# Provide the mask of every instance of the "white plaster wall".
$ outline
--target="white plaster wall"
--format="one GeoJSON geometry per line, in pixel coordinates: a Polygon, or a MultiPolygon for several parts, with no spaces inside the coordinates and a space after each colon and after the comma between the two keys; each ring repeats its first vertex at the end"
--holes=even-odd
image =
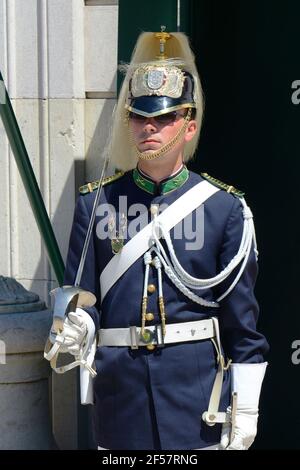
{"type": "MultiPolygon", "coordinates": [[[[106,141],[109,123],[116,97],[117,35],[118,1],[48,0],[0,0],[0,68],[4,77],[38,183],[62,253],[65,260],[75,200],[78,186],[89,180],[97,179],[100,175],[102,151],[106,141]],[[92,91],[94,99],[85,99],[92,91]]],[[[0,207],[0,274],[14,277],[27,288],[36,292],[49,305],[48,291],[56,285],[55,276],[51,269],[21,180],[0,121],[0,186],[2,190],[2,203],[0,207]]]]}
{"type": "Polygon", "coordinates": [[[117,36],[117,14],[116,16],[117,7],[113,5],[104,5],[102,6],[94,6],[86,7],[85,22],[85,37],[89,52],[86,54],[85,63],[85,82],[87,91],[107,91],[116,92],[116,72],[117,50],[117,43],[115,39],[117,36]]]}

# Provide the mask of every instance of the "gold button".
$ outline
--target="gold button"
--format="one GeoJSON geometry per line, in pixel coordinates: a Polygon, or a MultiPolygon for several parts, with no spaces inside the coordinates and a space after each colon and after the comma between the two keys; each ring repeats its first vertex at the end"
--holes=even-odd
{"type": "Polygon", "coordinates": [[[155,345],[151,344],[150,344],[145,347],[149,350],[150,350],[150,351],[155,349],[155,345]]]}
{"type": "Polygon", "coordinates": [[[147,288],[148,293],[152,293],[151,294],[155,292],[156,288],[154,284],[149,284],[147,288]]]}
{"type": "Polygon", "coordinates": [[[154,318],[154,314],[152,313],[147,313],[146,316],[146,320],[148,321],[152,321],[154,318]]]}

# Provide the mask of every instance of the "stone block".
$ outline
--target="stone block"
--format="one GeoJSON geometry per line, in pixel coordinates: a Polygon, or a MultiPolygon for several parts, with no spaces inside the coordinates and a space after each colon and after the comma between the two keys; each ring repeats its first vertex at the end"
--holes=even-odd
{"type": "Polygon", "coordinates": [[[117,50],[117,46],[118,10],[117,5],[108,5],[106,6],[93,6],[85,8],[85,91],[89,92],[93,91],[98,92],[116,91],[117,50]]]}

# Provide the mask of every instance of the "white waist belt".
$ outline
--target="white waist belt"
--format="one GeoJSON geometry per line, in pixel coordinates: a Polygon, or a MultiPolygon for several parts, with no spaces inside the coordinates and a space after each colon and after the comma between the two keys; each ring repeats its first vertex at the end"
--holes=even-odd
{"type": "Polygon", "coordinates": [[[166,324],[166,334],[163,338],[161,327],[161,325],[147,326],[144,330],[150,333],[150,338],[148,342],[146,342],[140,337],[141,327],[136,327],[105,329],[101,329],[98,331],[99,337],[98,346],[128,346],[135,350],[140,346],[146,346],[150,344],[161,346],[165,344],[178,343],[190,341],[202,340],[212,338],[215,336],[213,320],[210,319],[196,321],[171,324],[166,324]]]}
{"type": "Polygon", "coordinates": [[[98,346],[128,346],[135,350],[140,346],[146,346],[150,344],[156,345],[162,348],[164,344],[179,343],[200,340],[211,339],[216,349],[218,367],[209,402],[208,410],[203,413],[202,418],[210,427],[218,423],[224,423],[227,418],[227,413],[218,411],[222,391],[223,377],[225,367],[225,363],[221,348],[218,319],[214,317],[209,319],[187,322],[171,324],[166,324],[166,334],[163,338],[161,325],[150,326],[144,329],[147,331],[150,338],[148,342],[143,341],[140,334],[142,328],[134,326],[127,328],[102,329],[98,330],[99,337],[98,346]]]}

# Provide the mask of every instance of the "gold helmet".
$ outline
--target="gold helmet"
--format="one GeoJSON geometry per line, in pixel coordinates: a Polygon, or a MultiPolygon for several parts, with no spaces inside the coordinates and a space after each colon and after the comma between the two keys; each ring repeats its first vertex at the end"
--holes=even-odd
{"type": "MultiPolygon", "coordinates": [[[[112,165],[126,172],[136,166],[138,159],[138,153],[131,140],[128,130],[128,112],[133,112],[146,117],[153,117],[173,111],[186,108],[196,110],[194,118],[197,122],[197,133],[193,140],[185,145],[184,156],[185,163],[191,158],[196,150],[199,138],[203,112],[203,99],[201,85],[194,58],[187,36],[182,33],[168,33],[163,30],[158,33],[149,32],[142,33],[139,37],[129,65],[121,67],[126,73],[114,115],[110,148],[112,165]]],[[[190,111],[184,125],[187,125],[191,115],[190,111]]],[[[176,136],[177,140],[183,134],[184,128],[181,129],[180,135],[176,136]]]]}

